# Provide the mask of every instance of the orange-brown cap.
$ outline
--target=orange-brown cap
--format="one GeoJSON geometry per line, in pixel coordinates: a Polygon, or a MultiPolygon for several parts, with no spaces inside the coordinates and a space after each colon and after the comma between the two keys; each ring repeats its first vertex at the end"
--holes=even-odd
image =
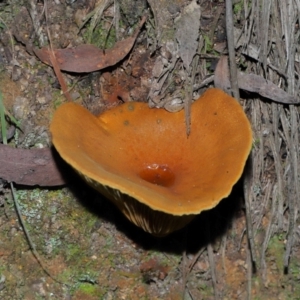
{"type": "Polygon", "coordinates": [[[163,236],[186,225],[193,217],[203,211],[215,207],[221,200],[229,195],[233,186],[241,176],[252,145],[252,133],[250,124],[240,104],[232,97],[217,89],[209,89],[191,106],[191,133],[187,137],[184,112],[170,113],[162,109],[150,109],[146,103],[132,102],[122,104],[96,117],[79,105],[72,103],[63,104],[56,111],[50,128],[54,145],[62,158],[83,176],[86,181],[115,203],[128,219],[145,230],[157,236],[163,236]]]}

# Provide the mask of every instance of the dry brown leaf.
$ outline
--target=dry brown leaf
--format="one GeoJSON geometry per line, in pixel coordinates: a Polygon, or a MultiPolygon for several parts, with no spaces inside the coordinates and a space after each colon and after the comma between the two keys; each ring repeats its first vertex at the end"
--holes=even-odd
{"type": "Polygon", "coordinates": [[[179,45],[179,51],[185,68],[188,70],[198,47],[198,42],[200,23],[200,18],[201,14],[200,5],[194,0],[187,6],[186,6],[183,12],[179,18],[175,22],[176,28],[176,32],[175,36],[179,45]]]}
{"type": "MultiPolygon", "coordinates": [[[[252,74],[246,74],[238,71],[238,87],[243,90],[259,94],[261,96],[276,102],[286,104],[295,104],[300,103],[295,97],[289,94],[270,81],[258,75],[252,74]]],[[[223,90],[229,94],[231,87],[229,75],[228,60],[227,56],[222,56],[219,61],[216,68],[215,73],[214,79],[215,87],[219,88],[223,90]]]]}
{"type": "Polygon", "coordinates": [[[9,182],[14,182],[18,184],[32,186],[36,185],[43,186],[57,186],[66,184],[66,178],[62,172],[63,170],[58,168],[57,165],[64,166],[69,170],[69,169],[56,152],[48,148],[40,149],[20,149],[0,144],[0,161],[1,165],[0,172],[0,178],[1,178],[9,182]]]}
{"type": "Polygon", "coordinates": [[[300,101],[293,96],[287,93],[276,85],[270,81],[258,75],[252,74],[246,74],[239,72],[238,77],[238,82],[239,88],[247,91],[257,93],[263,97],[267,98],[276,102],[286,104],[295,104],[300,102],[300,101]]]}
{"type": "MultiPolygon", "coordinates": [[[[59,66],[61,70],[78,73],[91,72],[103,69],[110,66],[114,65],[120,61],[129,53],[133,46],[141,28],[146,21],[146,17],[143,17],[138,28],[132,36],[125,39],[116,43],[112,49],[102,50],[93,45],[85,44],[74,48],[60,49],[53,50],[54,53],[59,66]]],[[[40,60],[49,65],[51,65],[50,52],[51,50],[47,48],[33,50],[40,60]]]]}
{"type": "Polygon", "coordinates": [[[228,57],[223,55],[224,56],[221,56],[218,62],[215,70],[214,79],[214,83],[215,87],[220,89],[227,93],[231,93],[231,87],[229,70],[228,63],[228,57]]]}

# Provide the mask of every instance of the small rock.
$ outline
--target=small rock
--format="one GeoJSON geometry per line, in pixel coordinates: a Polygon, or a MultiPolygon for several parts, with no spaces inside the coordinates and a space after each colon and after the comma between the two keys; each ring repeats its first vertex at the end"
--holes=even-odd
{"type": "Polygon", "coordinates": [[[1,274],[0,279],[0,291],[4,289],[5,288],[5,284],[6,278],[3,274],[1,274]]]}
{"type": "Polygon", "coordinates": [[[15,117],[15,118],[19,120],[24,119],[27,114],[28,111],[29,101],[27,98],[18,96],[17,98],[16,96],[15,102],[13,106],[13,113],[15,117]]]}
{"type": "Polygon", "coordinates": [[[181,98],[176,98],[172,99],[173,100],[167,102],[164,107],[167,111],[172,112],[177,112],[181,110],[183,108],[184,104],[181,98]]]}
{"type": "Polygon", "coordinates": [[[21,78],[19,81],[20,85],[20,89],[21,91],[25,91],[27,89],[28,85],[28,80],[24,78],[21,78]]]}
{"type": "Polygon", "coordinates": [[[44,286],[44,282],[41,280],[36,280],[36,281],[32,283],[32,289],[40,296],[45,297],[47,293],[46,294],[46,290],[44,286]]]}
{"type": "Polygon", "coordinates": [[[38,96],[36,99],[38,103],[43,104],[47,103],[46,102],[46,98],[43,96],[38,96]]]}
{"type": "Polygon", "coordinates": [[[13,70],[12,75],[12,79],[13,81],[17,81],[21,78],[22,72],[20,68],[16,67],[14,67],[13,70]]]}

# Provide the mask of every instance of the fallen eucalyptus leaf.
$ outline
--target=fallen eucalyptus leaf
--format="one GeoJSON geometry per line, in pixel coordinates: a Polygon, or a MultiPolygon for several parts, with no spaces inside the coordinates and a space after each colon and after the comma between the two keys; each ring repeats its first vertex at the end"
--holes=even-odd
{"type": "Polygon", "coordinates": [[[257,93],[263,97],[267,98],[276,102],[287,104],[293,104],[300,103],[300,101],[293,96],[287,93],[276,85],[270,81],[258,75],[252,74],[246,74],[239,72],[238,77],[238,82],[239,88],[248,91],[257,93]]]}
{"type": "MultiPolygon", "coordinates": [[[[100,49],[93,45],[87,44],[81,45],[75,48],[57,49],[53,50],[57,62],[60,69],[66,71],[78,73],[91,72],[103,69],[110,66],[114,65],[123,59],[129,53],[133,46],[141,28],[146,21],[146,17],[143,17],[138,28],[132,36],[125,39],[116,43],[113,48],[104,50],[100,49]]],[[[34,49],[34,52],[41,61],[49,65],[52,65],[50,57],[50,51],[53,51],[47,48],[40,49],[34,49]]]]}
{"type": "Polygon", "coordinates": [[[218,62],[215,70],[214,79],[214,83],[215,87],[220,89],[229,94],[231,93],[231,87],[229,70],[228,61],[228,57],[226,56],[221,56],[218,62]]]}
{"type": "MultiPolygon", "coordinates": [[[[300,103],[300,101],[293,96],[289,94],[270,81],[258,75],[254,74],[246,74],[238,71],[238,88],[250,92],[256,93],[263,97],[276,102],[286,104],[295,104],[300,103]]],[[[221,89],[228,93],[232,92],[231,91],[231,85],[229,75],[228,59],[227,56],[222,56],[219,61],[215,70],[214,83],[216,87],[221,89]]]]}
{"type": "Polygon", "coordinates": [[[0,172],[0,178],[1,178],[9,182],[14,182],[18,184],[32,186],[36,185],[41,186],[57,186],[66,184],[67,180],[66,174],[70,169],[59,156],[56,152],[48,148],[38,149],[25,149],[13,148],[6,145],[0,144],[0,161],[1,165],[0,172]],[[57,165],[64,166],[64,169],[59,169],[57,165]]]}
{"type": "Polygon", "coordinates": [[[182,14],[175,20],[176,32],[175,36],[179,45],[179,52],[185,68],[188,70],[198,47],[198,43],[200,23],[201,12],[199,3],[198,5],[196,1],[197,0],[193,0],[190,4],[186,6],[182,14]]]}

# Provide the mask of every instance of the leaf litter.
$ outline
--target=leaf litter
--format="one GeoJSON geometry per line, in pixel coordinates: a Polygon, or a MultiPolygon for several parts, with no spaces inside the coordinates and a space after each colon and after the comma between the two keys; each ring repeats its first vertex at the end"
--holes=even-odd
{"type": "MultiPolygon", "coordinates": [[[[299,151],[299,114],[296,106],[283,103],[271,103],[253,94],[245,92],[242,97],[241,103],[249,114],[255,135],[245,188],[247,214],[252,234],[245,231],[245,217],[242,210],[236,212],[238,216],[230,220],[227,231],[220,240],[218,235],[214,235],[214,225],[210,222],[211,235],[215,237],[197,248],[197,254],[187,253],[181,264],[175,259],[174,266],[170,263],[175,257],[168,253],[168,267],[168,275],[161,282],[154,273],[149,289],[137,284],[142,289],[131,289],[131,295],[144,295],[164,285],[177,286],[173,278],[187,277],[182,286],[170,292],[170,299],[175,299],[176,291],[185,290],[191,299],[210,299],[222,295],[232,299],[257,297],[285,299],[289,297],[297,297],[299,290],[295,284],[297,276],[297,260],[299,260],[299,151]],[[252,253],[257,254],[255,259],[248,250],[248,242],[252,244],[252,253]],[[212,271],[216,269],[219,272],[212,272],[202,266],[207,264],[212,271]],[[185,268],[191,264],[188,278],[185,268]],[[256,270],[256,280],[255,285],[252,274],[256,270]],[[257,269],[250,268],[254,260],[257,269]],[[283,269],[289,276],[282,276],[283,269]],[[177,268],[183,270],[178,273],[177,268]]],[[[298,3],[290,1],[286,3],[263,1],[262,6],[256,1],[244,1],[244,7],[234,17],[240,19],[234,24],[240,35],[241,44],[236,44],[236,60],[239,68],[245,74],[258,76],[254,86],[247,87],[252,92],[268,92],[271,100],[280,89],[284,92],[283,99],[288,99],[287,94],[297,99],[299,87],[299,63],[297,59],[298,47],[296,42],[298,34],[297,23],[298,3]],[[270,81],[278,89],[266,91],[270,81]]],[[[166,41],[162,24],[163,12],[168,11],[170,15],[165,15],[166,24],[172,23],[176,15],[188,4],[169,7],[166,5],[161,7],[161,16],[153,1],[149,1],[154,17],[159,40],[149,34],[148,39],[155,47],[157,73],[153,77],[153,88],[149,93],[149,102],[160,107],[164,107],[173,101],[177,106],[184,101],[185,85],[191,74],[185,74],[183,60],[177,58],[176,36],[166,41]]],[[[215,54],[211,52],[206,56],[200,55],[203,49],[209,50],[211,43],[207,37],[211,35],[205,24],[213,22],[214,9],[210,0],[201,4],[201,33],[199,37],[197,54],[200,58],[196,66],[195,81],[190,83],[201,88],[193,90],[193,98],[197,97],[204,87],[202,83],[211,78],[212,72],[207,66],[212,64],[215,54]]],[[[122,263],[117,263],[117,267],[105,265],[103,258],[101,268],[109,275],[109,270],[117,270],[110,283],[110,289],[102,294],[111,297],[116,295],[120,298],[130,294],[124,283],[135,285],[131,275],[138,276],[133,269],[127,270],[122,263]],[[117,279],[121,269],[123,281],[117,279]]],[[[114,247],[105,246],[105,251],[100,251],[100,257],[105,257],[117,247],[116,240],[126,249],[131,244],[128,233],[110,226],[115,222],[111,218],[109,223],[103,222],[99,231],[107,240],[112,233],[111,243],[114,247]]],[[[138,253],[145,253],[143,248],[126,256],[121,250],[114,254],[130,263],[130,255],[141,261],[148,262],[149,258],[137,257],[138,253]]],[[[78,220],[74,223],[73,236],[80,243],[84,238],[75,231],[78,220]]],[[[56,222],[70,222],[63,214],[57,213],[56,222]]],[[[76,213],[85,215],[82,207],[73,207],[69,214],[76,213]]],[[[223,14],[219,14],[215,33],[220,32],[223,14]]],[[[105,285],[103,277],[99,276],[97,281],[92,280],[89,282],[101,282],[105,285]]],[[[184,243],[178,234],[173,241],[184,243]]],[[[217,221],[225,217],[223,210],[217,218],[217,221]]],[[[139,241],[142,234],[138,233],[133,240],[139,241]]],[[[97,256],[101,247],[91,254],[97,256]]],[[[197,238],[203,237],[197,228],[197,238]]],[[[55,205],[59,205],[60,201],[54,200],[55,205]]],[[[129,227],[129,232],[134,232],[134,228],[129,227]]],[[[88,244],[93,248],[98,243],[94,244],[88,244]]],[[[63,254],[65,249],[58,249],[63,254]]],[[[87,250],[82,242],[81,247],[87,250]]],[[[47,226],[55,226],[46,222],[47,226]]],[[[81,232],[87,236],[89,232],[81,232]]],[[[210,215],[205,218],[213,219],[210,215]]],[[[2,222],[2,226],[9,225],[2,222]]]]}

